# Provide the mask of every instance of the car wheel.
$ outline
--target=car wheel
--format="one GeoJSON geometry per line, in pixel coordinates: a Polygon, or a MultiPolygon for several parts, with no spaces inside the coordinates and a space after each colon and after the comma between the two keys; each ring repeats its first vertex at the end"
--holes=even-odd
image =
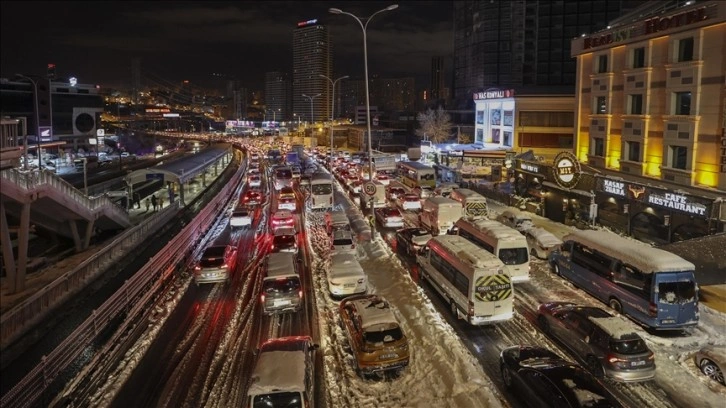
{"type": "Polygon", "coordinates": [[[530,251],[530,255],[533,257],[537,257],[537,254],[535,248],[531,248],[530,251]]]}
{"type": "Polygon", "coordinates": [[[586,358],[586,364],[588,368],[595,377],[602,377],[603,375],[603,369],[601,364],[598,358],[594,356],[591,355],[586,358]]]}
{"type": "Polygon", "coordinates": [[[501,369],[501,373],[502,379],[506,387],[511,388],[513,385],[512,374],[511,370],[504,365],[502,363],[501,369]]]}
{"type": "Polygon", "coordinates": [[[544,315],[539,315],[537,319],[539,325],[543,332],[547,334],[550,334],[551,330],[549,323],[544,315]]]}
{"type": "Polygon", "coordinates": [[[623,313],[622,309],[622,305],[620,301],[619,300],[615,298],[611,298],[609,301],[609,306],[614,310],[619,313],[623,313]]]}
{"type": "Polygon", "coordinates": [[[720,369],[715,363],[707,359],[701,360],[700,367],[699,367],[702,372],[711,379],[716,381],[722,384],[726,385],[724,378],[723,373],[720,369]]]}

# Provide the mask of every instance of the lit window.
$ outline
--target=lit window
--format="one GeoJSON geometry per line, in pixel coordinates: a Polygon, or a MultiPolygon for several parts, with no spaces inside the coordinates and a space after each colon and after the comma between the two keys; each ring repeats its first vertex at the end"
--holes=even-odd
{"type": "Polygon", "coordinates": [[[629,101],[629,113],[633,115],[639,115],[643,114],[643,96],[640,94],[628,95],[629,101]]]}
{"type": "Polygon", "coordinates": [[[678,56],[677,62],[693,61],[694,37],[690,37],[679,40],[678,45],[678,51],[677,58],[678,56]]]}
{"type": "Polygon", "coordinates": [[[691,92],[675,92],[674,95],[674,103],[675,101],[674,114],[677,115],[691,115],[691,92]]]}
{"type": "Polygon", "coordinates": [[[605,96],[599,96],[595,98],[595,108],[594,110],[596,114],[606,114],[607,112],[607,107],[606,100],[607,100],[605,96]]]}
{"type": "Polygon", "coordinates": [[[686,147],[682,146],[670,146],[670,167],[677,169],[687,170],[687,160],[688,152],[686,147]]]}
{"type": "Polygon", "coordinates": [[[603,157],[605,156],[604,151],[605,151],[604,140],[603,138],[593,138],[593,154],[594,156],[603,157]]]}
{"type": "Polygon", "coordinates": [[[628,161],[635,162],[640,162],[640,146],[641,146],[640,142],[626,142],[627,148],[627,153],[628,161]]]}

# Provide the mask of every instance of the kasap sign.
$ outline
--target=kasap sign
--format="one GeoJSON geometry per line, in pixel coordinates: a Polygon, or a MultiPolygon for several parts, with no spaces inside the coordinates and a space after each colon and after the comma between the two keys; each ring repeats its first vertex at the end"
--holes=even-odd
{"type": "Polygon", "coordinates": [[[579,182],[581,175],[581,169],[580,164],[575,155],[569,152],[561,152],[556,157],[554,161],[554,167],[552,168],[554,179],[559,186],[566,189],[574,188],[579,182]]]}

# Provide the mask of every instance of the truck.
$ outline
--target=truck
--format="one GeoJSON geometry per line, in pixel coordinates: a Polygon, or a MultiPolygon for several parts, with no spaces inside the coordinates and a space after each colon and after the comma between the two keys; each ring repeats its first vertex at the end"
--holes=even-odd
{"type": "Polygon", "coordinates": [[[385,185],[378,181],[374,180],[373,182],[376,186],[376,190],[374,194],[370,195],[365,192],[365,185],[369,182],[364,182],[364,183],[359,194],[359,202],[361,209],[366,209],[373,200],[372,208],[379,208],[386,207],[388,203],[387,200],[385,190],[385,185]]]}
{"type": "Polygon", "coordinates": [[[431,232],[433,236],[444,234],[462,217],[464,212],[461,203],[451,199],[438,196],[426,198],[423,204],[419,217],[420,225],[424,228],[431,232]]]}
{"type": "Polygon", "coordinates": [[[487,217],[488,213],[487,201],[485,197],[478,193],[472,190],[463,188],[458,188],[451,191],[449,199],[450,198],[461,203],[464,211],[464,216],[475,219],[483,218],[487,217]]]}

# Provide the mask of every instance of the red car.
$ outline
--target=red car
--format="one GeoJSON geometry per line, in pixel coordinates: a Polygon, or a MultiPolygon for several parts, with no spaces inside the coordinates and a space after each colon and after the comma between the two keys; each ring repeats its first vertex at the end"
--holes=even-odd
{"type": "Polygon", "coordinates": [[[259,191],[253,190],[247,190],[244,194],[242,198],[242,203],[249,206],[260,205],[262,202],[262,195],[259,191]]]}

